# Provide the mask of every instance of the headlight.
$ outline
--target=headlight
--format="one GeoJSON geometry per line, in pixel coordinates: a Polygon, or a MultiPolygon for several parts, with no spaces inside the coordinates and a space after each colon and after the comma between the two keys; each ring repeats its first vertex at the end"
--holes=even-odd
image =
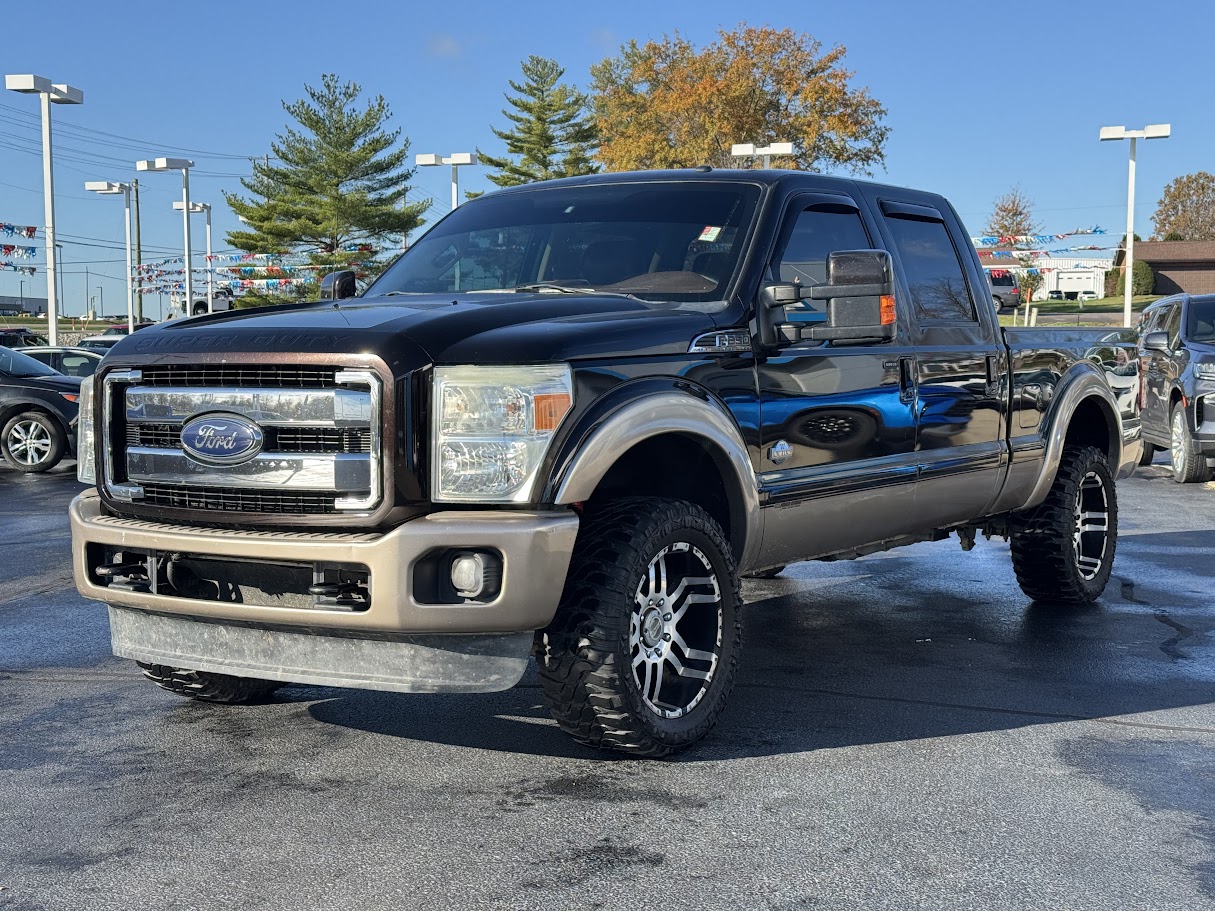
{"type": "Polygon", "coordinates": [[[528,502],[538,469],[555,431],[572,405],[572,378],[568,366],[498,367],[464,366],[435,368],[432,407],[431,498],[440,502],[528,502]]]}
{"type": "Polygon", "coordinates": [[[1210,362],[1206,363],[1198,363],[1194,364],[1194,373],[1198,378],[1210,380],[1215,380],[1215,362],[1210,362]]]}
{"type": "Polygon", "coordinates": [[[92,399],[94,380],[92,375],[82,381],[79,392],[78,417],[76,432],[77,478],[81,483],[96,484],[95,447],[92,399]]]}

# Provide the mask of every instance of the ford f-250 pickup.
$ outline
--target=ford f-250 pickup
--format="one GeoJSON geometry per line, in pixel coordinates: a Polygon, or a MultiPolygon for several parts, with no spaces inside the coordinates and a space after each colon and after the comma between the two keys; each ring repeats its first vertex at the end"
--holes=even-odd
{"type": "Polygon", "coordinates": [[[502,690],[518,682],[534,654],[549,707],[562,728],[587,745],[658,756],[693,743],[714,725],[731,691],[742,640],[740,578],[804,560],[845,558],[956,534],[968,550],[978,534],[1007,536],[1018,581],[1031,599],[1085,603],[1099,597],[1110,576],[1117,535],[1116,478],[1129,474],[1140,455],[1137,360],[1132,338],[1101,330],[1000,329],[980,263],[952,206],[936,194],[804,173],[698,169],[576,178],[504,190],[466,203],[435,224],[360,297],[341,274],[318,303],[200,317],[144,330],[120,342],[104,360],[82,409],[80,478],[96,484],[71,504],[76,583],[84,595],[108,603],[114,653],[135,659],[154,682],[184,696],[221,703],[263,699],[284,681],[414,692],[502,690]]]}

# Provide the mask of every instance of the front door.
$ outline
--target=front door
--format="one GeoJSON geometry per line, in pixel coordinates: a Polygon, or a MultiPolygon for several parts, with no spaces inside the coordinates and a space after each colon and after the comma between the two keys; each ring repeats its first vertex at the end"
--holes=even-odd
{"type": "MultiPolygon", "coordinates": [[[[799,342],[758,363],[761,449],[759,475],[765,506],[764,562],[769,565],[829,554],[905,533],[914,526],[913,505],[917,471],[914,380],[907,325],[901,323],[895,340],[883,344],[840,346],[809,341],[799,342]]],[[[876,233],[851,199],[834,194],[807,194],[793,197],[787,208],[783,229],[769,268],[769,280],[791,282],[806,286],[825,283],[828,256],[831,252],[874,248],[876,233]]],[[[826,318],[822,302],[806,301],[802,306],[786,308],[789,321],[812,322],[826,318]]]]}

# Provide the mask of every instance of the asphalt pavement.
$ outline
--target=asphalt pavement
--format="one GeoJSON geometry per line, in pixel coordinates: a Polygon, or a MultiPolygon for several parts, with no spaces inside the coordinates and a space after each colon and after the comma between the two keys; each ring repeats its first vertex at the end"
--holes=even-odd
{"type": "Polygon", "coordinates": [[[42,477],[0,469],[0,908],[27,909],[698,909],[1200,909],[1215,903],[1215,489],[1174,484],[1159,465],[1120,485],[1122,529],[1113,580],[1101,602],[1086,610],[1028,603],[1016,586],[1003,541],[982,541],[967,555],[951,540],[848,562],[798,565],[776,580],[746,584],[746,650],[731,707],[709,739],[672,761],[635,761],[585,750],[564,737],[545,713],[534,673],[513,691],[485,696],[407,695],[288,686],[267,706],[216,707],[190,703],[144,682],[133,664],[110,656],[105,608],[80,598],[72,585],[66,504],[78,489],[71,462],[42,477]]]}

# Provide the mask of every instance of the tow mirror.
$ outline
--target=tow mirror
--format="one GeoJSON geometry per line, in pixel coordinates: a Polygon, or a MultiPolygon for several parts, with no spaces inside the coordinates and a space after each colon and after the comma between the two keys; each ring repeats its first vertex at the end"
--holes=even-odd
{"type": "Polygon", "coordinates": [[[321,300],[339,300],[356,297],[357,292],[355,271],[344,270],[323,276],[320,284],[321,300]]]}
{"type": "Polygon", "coordinates": [[[1158,330],[1147,333],[1143,338],[1143,348],[1147,350],[1165,352],[1169,351],[1167,331],[1162,331],[1158,330]]]}
{"type": "Polygon", "coordinates": [[[771,284],[763,288],[760,295],[758,319],[762,345],[778,347],[802,340],[828,341],[837,344],[861,344],[887,341],[894,338],[897,324],[892,260],[888,252],[881,250],[835,251],[828,256],[826,284],[808,287],[787,283],[771,284]],[[819,322],[788,321],[785,308],[799,304],[804,299],[826,301],[825,319],[819,322]]]}

